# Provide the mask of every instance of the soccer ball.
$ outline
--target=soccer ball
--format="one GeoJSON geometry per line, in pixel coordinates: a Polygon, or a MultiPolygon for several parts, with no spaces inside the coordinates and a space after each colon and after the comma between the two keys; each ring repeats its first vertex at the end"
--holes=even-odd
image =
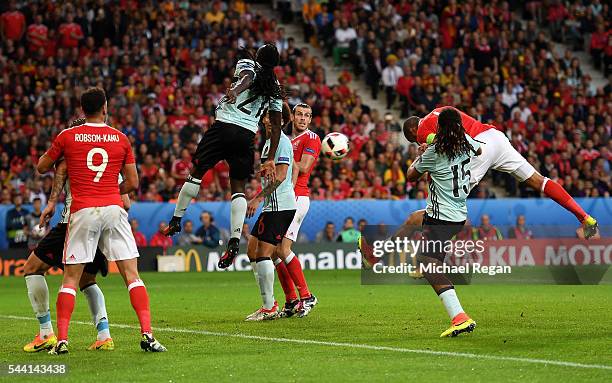
{"type": "Polygon", "coordinates": [[[349,150],[349,141],[347,136],[341,133],[333,132],[325,136],[322,142],[321,150],[324,155],[334,160],[339,160],[343,158],[348,154],[349,150]]]}
{"type": "Polygon", "coordinates": [[[47,229],[46,227],[41,227],[41,226],[37,224],[38,225],[33,226],[31,230],[31,236],[37,239],[44,237],[46,233],[47,229]]]}

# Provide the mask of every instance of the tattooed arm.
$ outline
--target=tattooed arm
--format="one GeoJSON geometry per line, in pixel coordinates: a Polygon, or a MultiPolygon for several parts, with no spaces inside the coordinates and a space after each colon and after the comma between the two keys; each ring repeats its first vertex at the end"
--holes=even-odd
{"type": "Polygon", "coordinates": [[[46,226],[55,213],[56,204],[59,197],[63,189],[66,182],[67,176],[66,162],[62,160],[57,164],[51,192],[48,201],[47,205],[43,211],[40,218],[39,224],[41,227],[46,226]]]}
{"type": "Polygon", "coordinates": [[[270,196],[285,179],[286,178],[289,165],[285,164],[276,164],[275,180],[271,182],[250,201],[249,202],[247,208],[247,218],[252,217],[255,213],[259,205],[266,197],[270,196]]]}

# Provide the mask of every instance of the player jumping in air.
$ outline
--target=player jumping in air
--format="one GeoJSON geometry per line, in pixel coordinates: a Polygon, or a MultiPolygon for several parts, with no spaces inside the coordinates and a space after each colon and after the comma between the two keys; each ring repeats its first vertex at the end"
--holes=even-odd
{"type": "Polygon", "coordinates": [[[300,261],[293,252],[291,248],[297,237],[302,223],[309,209],[310,204],[308,182],[319,155],[321,147],[321,141],[318,135],[308,129],[312,118],[312,108],[307,104],[301,103],[294,106],[292,114],[293,119],[293,138],[292,138],[294,166],[292,177],[296,199],[296,213],[288,229],[276,251],[277,256],[274,260],[279,279],[285,295],[285,304],[280,317],[290,317],[297,313],[298,318],[306,316],[318,302],[316,297],[310,293],[308,286],[306,282],[300,261]],[[299,293],[299,300],[296,291],[296,286],[299,293]]]}
{"type": "MultiPolygon", "coordinates": [[[[256,321],[274,319],[278,317],[278,306],[273,293],[275,267],[272,258],[277,247],[281,242],[294,217],[296,210],[296,200],[292,183],[293,161],[293,154],[291,142],[287,136],[281,132],[278,149],[273,159],[275,166],[275,180],[271,182],[262,177],[262,189],[248,204],[246,217],[252,217],[260,204],[264,203],[262,211],[253,227],[249,240],[247,253],[250,259],[263,301],[262,307],[245,319],[249,321],[256,321]]],[[[266,129],[266,140],[262,153],[262,161],[269,160],[272,128],[266,117],[263,118],[266,129]]]]}
{"type": "MultiPolygon", "coordinates": [[[[523,182],[530,187],[543,193],[576,216],[582,226],[587,239],[595,235],[598,230],[596,219],[587,214],[565,190],[558,183],[543,176],[519,153],[513,147],[505,135],[493,126],[483,123],[454,108],[460,114],[463,125],[468,135],[482,143],[482,155],[474,159],[471,169],[470,184],[470,190],[479,183],[490,168],[513,175],[519,182],[523,182]]],[[[403,130],[408,141],[429,144],[434,140],[438,129],[439,114],[444,109],[453,107],[443,107],[435,109],[423,118],[413,116],[405,120],[403,130]]],[[[418,221],[423,212],[414,212],[413,222],[418,221]]]]}
{"type": "Polygon", "coordinates": [[[64,354],[68,352],[68,331],[70,319],[75,305],[76,289],[86,264],[93,261],[98,246],[109,260],[115,261],[128,289],[131,303],[139,319],[142,335],[140,345],[144,351],[162,352],[167,350],[153,337],[151,329],[151,318],[148,295],[144,284],[139,277],[137,265],[138,250],[120,197],[138,188],[138,175],[130,142],[124,134],[106,125],[107,103],[105,92],[99,88],[90,88],[81,95],[81,105],[87,123],[62,131],[55,139],[50,149],[40,158],[37,169],[41,174],[49,171],[55,162],[63,157],[66,161],[68,178],[71,184],[72,200],[70,208],[70,219],[67,231],[63,256],[64,270],[63,281],[57,299],[57,314],[58,342],[49,353],[54,354],[64,354]],[[126,177],[121,184],[117,184],[120,172],[126,177]]]}
{"type": "MultiPolygon", "coordinates": [[[[254,142],[260,120],[265,110],[269,110],[272,127],[269,149],[269,160],[262,164],[262,173],[270,182],[274,181],[275,170],[273,161],[279,142],[281,127],[282,102],[283,94],[273,70],[279,63],[279,53],[274,44],[266,44],[258,49],[255,60],[249,58],[238,60],[234,75],[234,82],[217,108],[214,124],[204,133],[194,156],[194,167],[180,191],[174,214],[167,227],[162,232],[167,235],[173,235],[181,230],[181,221],[191,200],[198,195],[203,175],[221,160],[226,160],[230,168],[230,183],[232,192],[230,225],[231,231],[226,251],[219,261],[218,266],[223,269],[229,267],[238,253],[241,234],[247,208],[247,203],[244,191],[246,181],[253,174],[254,156],[254,142]]],[[[248,51],[244,50],[245,54],[249,55],[248,51]]]]}
{"type": "MultiPolygon", "coordinates": [[[[471,163],[481,153],[480,144],[469,136],[463,128],[460,114],[453,108],[446,108],[440,111],[438,121],[438,132],[431,144],[415,161],[408,170],[407,181],[417,181],[426,171],[431,178],[427,203],[422,225],[427,240],[439,241],[443,244],[461,230],[467,218],[466,198],[469,193],[470,176],[469,171],[471,163]]],[[[455,336],[463,332],[471,332],[476,324],[463,310],[451,281],[444,274],[424,272],[424,276],[439,296],[451,320],[451,327],[442,333],[440,337],[455,336]]],[[[441,247],[438,251],[427,251],[422,254],[422,263],[443,264],[445,255],[441,247]]]]}
{"type": "MultiPolygon", "coordinates": [[[[65,206],[62,212],[60,221],[38,244],[29,256],[24,266],[24,272],[28,294],[32,307],[39,322],[39,332],[33,340],[22,348],[27,352],[37,352],[50,349],[57,343],[57,339],[53,332],[49,307],[49,293],[44,274],[52,267],[64,268],[62,258],[69,217],[70,206],[72,197],[70,191],[69,183],[66,178],[66,166],[65,161],[61,161],[56,167],[53,185],[47,206],[42,213],[40,219],[40,227],[46,226],[49,220],[54,214],[57,200],[63,188],[66,194],[65,206]]],[[[79,283],[79,287],[87,299],[93,322],[98,332],[97,339],[88,349],[93,350],[114,350],[114,344],[110,334],[104,296],[96,281],[96,275],[99,271],[104,277],[108,272],[105,256],[97,249],[93,262],[85,265],[84,271],[79,283]]],[[[70,124],[71,128],[85,123],[85,119],[79,119],[70,124]]],[[[125,208],[129,209],[129,198],[122,196],[125,208]]]]}

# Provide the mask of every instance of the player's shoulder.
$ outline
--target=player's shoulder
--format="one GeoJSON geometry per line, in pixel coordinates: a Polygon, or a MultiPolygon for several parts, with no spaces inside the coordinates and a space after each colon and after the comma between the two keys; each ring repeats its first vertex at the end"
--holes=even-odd
{"type": "Polygon", "coordinates": [[[256,67],[256,63],[254,60],[250,59],[239,59],[236,65],[236,70],[239,71],[246,70],[250,70],[255,71],[256,67]]]}
{"type": "Polygon", "coordinates": [[[436,143],[431,143],[433,144],[429,145],[420,157],[423,161],[428,162],[436,162],[439,156],[440,157],[436,151],[436,143]]]}
{"type": "Polygon", "coordinates": [[[60,137],[64,137],[72,135],[78,133],[79,131],[85,124],[81,124],[79,125],[71,126],[64,129],[59,132],[57,136],[58,138],[60,137]]]}
{"type": "Polygon", "coordinates": [[[321,141],[319,136],[314,132],[310,130],[307,130],[306,132],[307,134],[307,139],[308,137],[309,141],[312,141],[320,143],[321,141]]]}

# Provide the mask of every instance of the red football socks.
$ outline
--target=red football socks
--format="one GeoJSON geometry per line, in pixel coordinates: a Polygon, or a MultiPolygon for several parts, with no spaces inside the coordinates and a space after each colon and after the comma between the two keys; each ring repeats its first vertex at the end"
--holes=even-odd
{"type": "Polygon", "coordinates": [[[303,299],[307,298],[311,296],[305,279],[301,265],[298,259],[292,251],[285,261],[287,269],[293,281],[299,292],[300,298],[303,299]]]}
{"type": "Polygon", "coordinates": [[[578,220],[582,223],[588,216],[585,212],[576,202],[565,190],[563,187],[556,182],[547,178],[544,179],[543,191],[547,196],[569,211],[575,215],[578,220]]]}
{"type": "Polygon", "coordinates": [[[58,340],[67,340],[68,330],[71,317],[75,304],[76,290],[74,286],[64,285],[60,289],[56,302],[57,316],[58,340]]]}
{"type": "Polygon", "coordinates": [[[139,319],[141,329],[141,333],[151,333],[151,319],[149,303],[149,298],[144,284],[141,280],[137,279],[128,283],[128,289],[131,303],[139,319]]]}
{"type": "Polygon", "coordinates": [[[277,274],[286,298],[286,302],[291,302],[297,299],[297,293],[292,279],[286,266],[284,262],[281,261],[277,263],[275,261],[275,266],[277,274]]]}

